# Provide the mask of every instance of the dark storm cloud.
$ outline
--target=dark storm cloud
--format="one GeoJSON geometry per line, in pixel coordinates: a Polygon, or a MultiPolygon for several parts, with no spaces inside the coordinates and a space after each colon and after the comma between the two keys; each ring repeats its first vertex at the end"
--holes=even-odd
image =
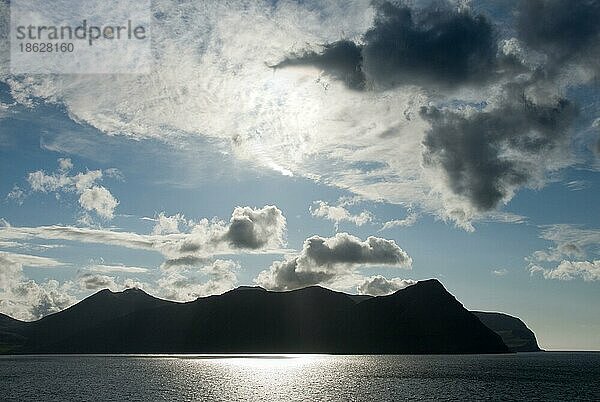
{"type": "Polygon", "coordinates": [[[313,285],[330,283],[336,280],[345,278],[354,273],[357,267],[367,265],[409,266],[413,259],[392,240],[374,237],[370,237],[363,241],[356,237],[345,233],[338,233],[334,237],[328,238],[314,236],[305,240],[302,251],[295,257],[282,261],[275,261],[269,270],[261,272],[256,281],[259,285],[272,290],[290,290],[313,285]]]}
{"type": "Polygon", "coordinates": [[[344,81],[349,88],[356,89],[364,89],[365,85],[365,77],[362,71],[362,52],[360,47],[352,41],[343,40],[333,43],[324,45],[322,51],[318,53],[310,51],[303,54],[293,55],[287,58],[276,66],[278,68],[284,68],[290,66],[312,65],[325,71],[337,79],[344,81]]]}
{"type": "Polygon", "coordinates": [[[491,24],[483,16],[474,16],[469,13],[446,10],[442,8],[428,9],[418,13],[408,8],[385,2],[378,6],[374,27],[365,34],[363,53],[363,69],[368,79],[387,86],[404,83],[433,82],[452,85],[484,80],[495,67],[496,43],[491,24]]]}
{"type": "Polygon", "coordinates": [[[568,62],[582,62],[591,64],[597,73],[600,71],[598,60],[600,56],[600,0],[529,0],[520,2],[517,24],[520,38],[528,47],[546,54],[550,59],[550,69],[557,66],[552,64],[560,64],[568,62]]]}
{"type": "Polygon", "coordinates": [[[351,88],[362,89],[371,84],[378,88],[387,88],[403,84],[434,84],[451,86],[485,81],[493,75],[501,63],[508,64],[496,58],[497,50],[497,42],[490,22],[484,16],[475,16],[467,12],[459,12],[447,6],[415,11],[406,6],[396,5],[389,2],[376,3],[377,12],[373,27],[364,34],[362,46],[346,40],[325,45],[320,53],[313,52],[289,57],[276,67],[307,64],[316,66],[335,77],[344,80],[351,88]]]}
{"type": "Polygon", "coordinates": [[[577,113],[576,109],[568,100],[560,99],[553,105],[537,105],[523,96],[509,99],[499,107],[489,111],[475,112],[470,115],[434,107],[422,109],[421,116],[432,125],[424,141],[425,148],[424,157],[424,165],[442,168],[447,175],[448,184],[453,193],[467,198],[475,208],[481,211],[491,210],[520,187],[529,184],[540,170],[539,163],[545,162],[539,159],[560,147],[564,147],[565,156],[569,151],[569,128],[577,113]]]}

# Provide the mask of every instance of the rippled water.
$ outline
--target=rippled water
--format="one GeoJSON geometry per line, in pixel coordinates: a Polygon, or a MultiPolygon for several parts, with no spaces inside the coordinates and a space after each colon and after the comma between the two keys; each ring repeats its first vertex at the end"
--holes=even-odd
{"type": "Polygon", "coordinates": [[[241,401],[254,400],[287,401],[318,400],[359,401],[384,400],[428,400],[435,399],[458,400],[600,400],[600,353],[536,353],[529,354],[490,356],[197,356],[46,356],[0,357],[0,400],[58,400],[149,401],[176,400],[241,401]]]}

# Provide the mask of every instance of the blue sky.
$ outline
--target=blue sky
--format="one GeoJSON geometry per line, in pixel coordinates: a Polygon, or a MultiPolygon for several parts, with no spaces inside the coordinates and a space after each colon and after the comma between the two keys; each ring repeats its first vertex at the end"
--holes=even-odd
{"type": "MultiPolygon", "coordinates": [[[[543,348],[556,349],[599,349],[600,203],[599,159],[595,150],[599,138],[600,94],[584,57],[570,55],[577,63],[561,66],[563,73],[547,81],[523,84],[536,110],[560,110],[555,105],[564,98],[578,109],[563,127],[541,128],[518,121],[508,124],[509,140],[479,149],[463,133],[480,123],[477,133],[491,129],[476,118],[484,114],[500,127],[515,102],[506,88],[524,78],[505,75],[487,84],[471,83],[448,89],[429,76],[407,73],[418,86],[373,78],[374,90],[364,91],[348,88],[319,52],[318,43],[338,43],[340,32],[360,44],[362,34],[378,24],[375,6],[332,1],[313,6],[302,4],[257,5],[240,20],[238,10],[216,10],[217,20],[190,6],[189,16],[199,18],[213,30],[189,28],[185,42],[165,34],[178,21],[156,21],[156,45],[160,50],[154,73],[146,76],[24,76],[0,75],[0,252],[0,311],[26,320],[54,312],[106,286],[116,291],[135,285],[161,297],[182,301],[254,283],[277,291],[315,284],[354,293],[384,294],[423,279],[436,277],[469,309],[506,312],[521,317],[536,333],[543,348]],[[291,66],[272,72],[265,63],[299,54],[298,43],[315,44],[291,66]],[[520,138],[537,139],[547,134],[552,145],[529,153],[514,145],[520,138]],[[500,191],[492,206],[487,206],[488,189],[479,179],[496,180],[500,191]],[[446,156],[458,152],[475,166],[456,169],[446,156]],[[302,15],[307,18],[282,29],[288,15],[302,15]],[[476,153],[502,150],[490,160],[476,153]],[[358,257],[343,256],[344,250],[360,250],[358,257]],[[202,49],[189,47],[192,39],[203,43],[202,49]],[[576,78],[564,79],[573,68],[578,70],[576,78]],[[444,142],[460,126],[454,142],[444,142]],[[174,49],[187,44],[177,59],[174,49]],[[496,171],[510,162],[509,173],[496,171]],[[386,286],[374,286],[380,275],[386,286]],[[440,108],[424,113],[420,107],[440,108]]],[[[500,40],[509,41],[514,33],[521,42],[501,42],[529,68],[537,56],[527,52],[524,39],[505,27],[500,9],[485,17],[499,20],[500,40]]],[[[166,13],[177,13],[177,6],[163,1],[154,6],[166,13]]],[[[487,11],[485,2],[473,2],[469,14],[487,11]]]]}

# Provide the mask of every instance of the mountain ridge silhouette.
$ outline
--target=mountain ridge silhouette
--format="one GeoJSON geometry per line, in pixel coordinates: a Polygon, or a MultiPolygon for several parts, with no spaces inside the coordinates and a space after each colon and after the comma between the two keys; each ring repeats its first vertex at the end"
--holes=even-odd
{"type": "Polygon", "coordinates": [[[272,292],[259,287],[244,286],[218,295],[203,297],[191,302],[181,303],[159,299],[138,289],[129,289],[122,292],[100,291],[63,311],[29,323],[14,320],[7,316],[0,316],[0,353],[22,354],[95,353],[104,354],[171,353],[317,353],[344,354],[424,354],[509,353],[509,349],[499,334],[483,324],[481,320],[468,310],[436,280],[426,280],[386,296],[362,298],[316,286],[285,292],[272,292]]]}

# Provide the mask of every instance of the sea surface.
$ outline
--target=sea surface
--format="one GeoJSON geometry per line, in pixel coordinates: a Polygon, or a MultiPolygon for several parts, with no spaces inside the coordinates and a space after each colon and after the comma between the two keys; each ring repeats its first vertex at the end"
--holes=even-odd
{"type": "Polygon", "coordinates": [[[155,356],[0,356],[0,400],[5,401],[225,401],[389,401],[412,400],[498,400],[553,401],[600,400],[600,353],[544,353],[506,355],[422,356],[337,356],[317,355],[155,356]]]}

